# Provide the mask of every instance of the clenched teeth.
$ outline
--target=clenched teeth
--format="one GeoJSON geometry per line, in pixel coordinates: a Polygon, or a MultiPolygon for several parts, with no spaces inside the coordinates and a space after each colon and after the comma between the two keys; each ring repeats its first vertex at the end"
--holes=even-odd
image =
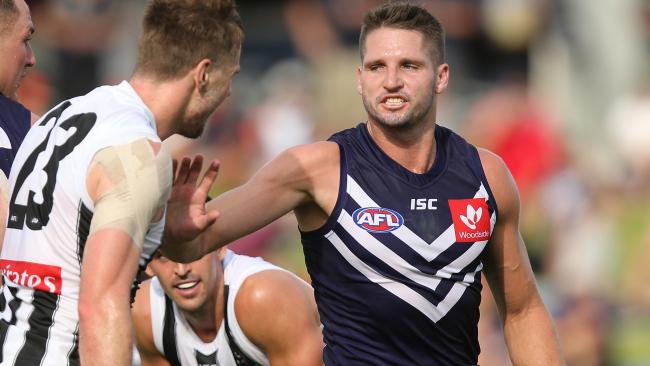
{"type": "Polygon", "coordinates": [[[403,99],[399,98],[387,98],[385,102],[388,105],[400,105],[404,103],[405,102],[403,99]]]}

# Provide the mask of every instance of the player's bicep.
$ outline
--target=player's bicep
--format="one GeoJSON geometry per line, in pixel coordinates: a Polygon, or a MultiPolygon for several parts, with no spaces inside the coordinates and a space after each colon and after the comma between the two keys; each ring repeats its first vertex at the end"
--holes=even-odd
{"type": "Polygon", "coordinates": [[[308,154],[309,148],[305,146],[301,146],[286,150],[277,157],[264,166],[244,185],[245,189],[260,195],[267,201],[285,213],[310,198],[310,180],[311,168],[303,155],[308,154]]]}
{"type": "Polygon", "coordinates": [[[487,279],[498,305],[503,312],[516,312],[522,309],[536,291],[535,281],[526,250],[519,228],[520,201],[518,191],[513,178],[503,161],[495,155],[486,151],[481,151],[481,158],[489,184],[493,193],[498,209],[498,219],[487,247],[487,253],[485,271],[487,279]]]}
{"type": "Polygon", "coordinates": [[[303,153],[304,147],[288,149],[263,167],[245,184],[221,195],[209,203],[208,208],[219,210],[220,216],[213,227],[218,233],[215,237],[225,243],[258,229],[289,212],[301,204],[311,199],[310,189],[311,185],[309,167],[305,166],[303,153]]]}
{"type": "Polygon", "coordinates": [[[93,158],[89,170],[87,182],[88,192],[95,205],[94,213],[91,221],[90,236],[102,230],[117,230],[126,233],[136,245],[141,246],[149,224],[162,218],[165,204],[170,194],[171,178],[171,160],[160,144],[146,139],[142,139],[123,145],[108,147],[97,152],[93,158]]]}

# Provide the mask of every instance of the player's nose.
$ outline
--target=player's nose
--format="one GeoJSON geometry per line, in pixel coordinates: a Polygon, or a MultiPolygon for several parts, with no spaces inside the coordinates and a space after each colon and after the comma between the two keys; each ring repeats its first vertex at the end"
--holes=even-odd
{"type": "Polygon", "coordinates": [[[176,263],[174,270],[175,274],[180,277],[186,276],[191,270],[191,265],[184,263],[176,263]]]}
{"type": "Polygon", "coordinates": [[[28,46],[27,55],[26,54],[25,65],[27,67],[32,67],[36,65],[36,59],[35,54],[32,49],[31,46],[28,46]]]}

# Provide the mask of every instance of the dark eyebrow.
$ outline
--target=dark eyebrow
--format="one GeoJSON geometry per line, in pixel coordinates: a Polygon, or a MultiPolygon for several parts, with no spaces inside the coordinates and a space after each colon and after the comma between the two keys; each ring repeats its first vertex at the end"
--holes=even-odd
{"type": "Polygon", "coordinates": [[[368,60],[364,62],[362,66],[365,67],[367,67],[371,65],[378,64],[383,64],[384,62],[383,60],[379,59],[376,59],[372,60],[368,60]]]}
{"type": "Polygon", "coordinates": [[[401,59],[401,64],[409,64],[420,65],[424,65],[425,63],[424,61],[420,60],[406,58],[402,60],[401,59]]]}
{"type": "Polygon", "coordinates": [[[34,25],[31,19],[27,25],[27,30],[29,35],[33,35],[35,32],[36,31],[34,25]]]}

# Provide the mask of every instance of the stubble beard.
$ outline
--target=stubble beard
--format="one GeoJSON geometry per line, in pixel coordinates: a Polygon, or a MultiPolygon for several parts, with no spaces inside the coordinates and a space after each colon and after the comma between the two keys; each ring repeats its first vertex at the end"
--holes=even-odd
{"type": "MultiPolygon", "coordinates": [[[[406,130],[422,123],[427,123],[428,121],[423,121],[433,105],[434,100],[433,95],[427,98],[428,103],[424,104],[412,104],[410,109],[405,111],[391,112],[387,112],[383,114],[379,112],[380,102],[378,101],[374,104],[369,101],[371,100],[364,95],[362,97],[364,106],[370,120],[374,121],[383,127],[398,130],[406,130]]],[[[412,99],[408,102],[412,103],[412,99]]]]}
{"type": "Polygon", "coordinates": [[[194,139],[201,137],[204,131],[210,117],[212,113],[209,114],[205,112],[195,111],[189,115],[186,120],[182,125],[177,133],[187,138],[194,139]]]}
{"type": "Polygon", "coordinates": [[[204,130],[207,123],[205,119],[201,120],[193,120],[191,124],[187,124],[177,133],[183,136],[192,139],[196,139],[202,136],[204,130]]]}

